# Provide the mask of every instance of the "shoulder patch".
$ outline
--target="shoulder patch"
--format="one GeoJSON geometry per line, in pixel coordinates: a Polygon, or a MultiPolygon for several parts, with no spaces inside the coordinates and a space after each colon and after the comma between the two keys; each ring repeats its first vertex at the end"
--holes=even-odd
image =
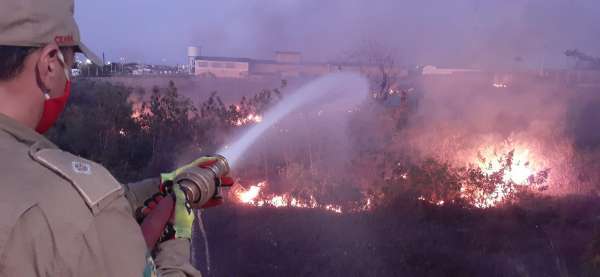
{"type": "Polygon", "coordinates": [[[93,214],[97,214],[111,202],[123,194],[123,189],[121,185],[103,166],[58,149],[43,149],[31,153],[32,157],[41,164],[70,181],[84,199],[93,214]]]}

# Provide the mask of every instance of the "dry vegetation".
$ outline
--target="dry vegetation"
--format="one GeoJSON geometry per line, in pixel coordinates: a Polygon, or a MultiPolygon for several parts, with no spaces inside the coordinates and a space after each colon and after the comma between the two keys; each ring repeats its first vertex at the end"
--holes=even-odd
{"type": "MultiPolygon", "coordinates": [[[[568,127],[560,135],[569,141],[568,163],[569,175],[556,165],[558,161],[540,162],[523,181],[514,177],[520,155],[510,148],[497,153],[498,166],[488,170],[489,158],[477,155],[470,163],[429,154],[408,138],[406,134],[424,134],[421,124],[436,122],[452,113],[443,113],[430,117],[423,113],[423,102],[413,101],[416,94],[404,95],[398,105],[390,105],[387,99],[369,101],[350,115],[348,129],[324,131],[316,120],[301,114],[302,120],[314,123],[291,130],[284,125],[277,126],[275,139],[269,138],[267,146],[258,146],[249,154],[247,163],[234,174],[245,185],[267,180],[275,193],[287,192],[297,197],[313,196],[320,202],[340,205],[349,209],[367,197],[375,201],[369,209],[339,214],[319,209],[258,208],[232,203],[205,213],[211,252],[212,270],[208,276],[597,276],[600,272],[600,200],[595,194],[598,182],[600,142],[596,133],[588,131],[600,118],[589,106],[599,102],[592,91],[584,103],[569,98],[568,127]],[[481,205],[499,188],[505,190],[506,197],[489,205],[481,205]],[[342,143],[336,139],[340,135],[347,139],[342,143]],[[581,185],[576,189],[563,189],[581,185]]],[[[145,94],[139,89],[81,79],[75,86],[71,106],[50,137],[65,149],[102,163],[124,181],[155,175],[199,154],[213,152],[227,139],[252,122],[237,123],[255,114],[261,114],[286,94],[286,89],[263,90],[232,105],[225,104],[215,93],[196,104],[179,94],[175,83],[152,89],[141,107],[142,113],[135,116],[130,94],[145,94]]],[[[516,130],[535,139],[547,132],[539,132],[528,113],[494,115],[490,112],[485,116],[504,123],[518,119],[516,130]]],[[[197,251],[196,263],[205,269],[203,251],[197,251]]],[[[477,122],[477,127],[463,133],[479,138],[473,130],[488,131],[477,122]]],[[[447,153],[463,154],[462,149],[450,147],[447,153]]],[[[542,105],[558,112],[551,100],[542,105]]],[[[496,133],[502,133],[512,125],[507,123],[496,133]]],[[[439,142],[439,132],[427,137],[439,142]]],[[[455,121],[467,126],[468,119],[455,121]]],[[[201,248],[202,240],[196,240],[194,245],[201,248]]],[[[458,146],[469,145],[465,139],[458,146]]],[[[486,110],[494,111],[493,104],[486,110]]]]}

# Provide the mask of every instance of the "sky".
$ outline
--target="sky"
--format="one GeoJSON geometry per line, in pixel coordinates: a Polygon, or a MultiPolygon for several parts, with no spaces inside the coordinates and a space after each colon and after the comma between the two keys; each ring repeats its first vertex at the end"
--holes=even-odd
{"type": "Polygon", "coordinates": [[[462,67],[508,67],[518,63],[530,66],[565,67],[570,63],[563,53],[566,49],[577,49],[600,57],[600,1],[592,0],[381,0],[374,1],[358,0],[132,0],[125,1],[115,0],[90,1],[77,0],[76,15],[85,43],[101,56],[104,52],[108,60],[116,61],[122,56],[128,61],[169,64],[186,63],[186,46],[201,46],[202,55],[271,59],[275,50],[301,51],[304,61],[326,61],[344,59],[350,53],[361,51],[366,42],[376,42],[386,48],[382,51],[393,52],[399,63],[462,67]]]}

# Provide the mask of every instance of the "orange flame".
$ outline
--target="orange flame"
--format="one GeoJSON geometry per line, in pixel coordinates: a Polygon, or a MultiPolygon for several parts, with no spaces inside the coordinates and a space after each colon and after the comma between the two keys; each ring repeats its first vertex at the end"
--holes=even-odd
{"type": "Polygon", "coordinates": [[[247,203],[248,204],[253,202],[259,195],[261,189],[264,185],[264,181],[254,186],[252,186],[246,191],[239,192],[238,195],[239,200],[243,203],[247,203]]]}
{"type": "MultiPolygon", "coordinates": [[[[503,147],[497,146],[489,146],[484,148],[478,152],[479,155],[474,164],[488,176],[498,173],[502,173],[502,182],[496,184],[495,188],[491,193],[487,193],[479,189],[470,190],[470,199],[475,199],[472,205],[478,208],[490,208],[504,202],[518,191],[520,185],[521,187],[530,185],[530,179],[538,173],[537,164],[533,157],[530,149],[524,145],[514,145],[510,144],[503,147]],[[513,150],[508,152],[510,156],[510,164],[508,164],[506,152],[502,151],[502,148],[506,149],[511,148],[513,150]]],[[[461,193],[466,198],[466,189],[462,186],[461,193]]]]}
{"type": "Polygon", "coordinates": [[[238,119],[234,122],[232,123],[236,126],[242,126],[253,123],[258,123],[262,122],[262,118],[263,119],[261,115],[254,114],[250,114],[244,118],[238,119]]]}
{"type": "Polygon", "coordinates": [[[339,214],[346,212],[358,212],[371,210],[373,206],[373,201],[372,197],[366,198],[363,205],[361,206],[349,209],[344,209],[341,205],[320,203],[316,199],[312,194],[307,198],[300,198],[292,196],[288,193],[278,194],[269,194],[264,192],[267,185],[264,181],[245,189],[241,186],[233,193],[238,203],[256,207],[267,207],[280,208],[285,207],[307,209],[319,209],[339,214]]]}

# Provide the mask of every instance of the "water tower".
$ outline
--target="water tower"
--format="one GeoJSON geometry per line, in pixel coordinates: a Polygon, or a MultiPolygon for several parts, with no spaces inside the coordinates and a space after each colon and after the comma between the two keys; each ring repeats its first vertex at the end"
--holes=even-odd
{"type": "Polygon", "coordinates": [[[189,46],[187,50],[188,62],[188,71],[191,75],[195,74],[195,62],[196,58],[200,57],[200,52],[201,54],[200,47],[193,46],[189,46]]]}

